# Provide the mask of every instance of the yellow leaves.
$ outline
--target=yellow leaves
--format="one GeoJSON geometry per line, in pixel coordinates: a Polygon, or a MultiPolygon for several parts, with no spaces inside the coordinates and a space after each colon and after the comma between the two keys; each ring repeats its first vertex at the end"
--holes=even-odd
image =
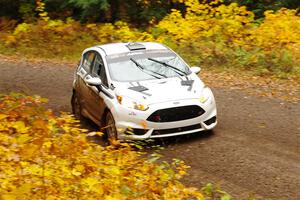
{"type": "Polygon", "coordinates": [[[50,148],[52,146],[52,142],[51,141],[47,141],[43,143],[43,147],[50,148]]]}
{"type": "Polygon", "coordinates": [[[71,172],[72,175],[76,176],[80,176],[81,174],[81,172],[80,172],[75,169],[74,168],[71,172]]]}
{"type": "Polygon", "coordinates": [[[7,155],[7,159],[8,161],[12,161],[16,162],[20,161],[20,156],[17,154],[10,154],[12,155],[7,155]]]}
{"type": "Polygon", "coordinates": [[[12,35],[8,35],[5,40],[5,46],[7,47],[11,47],[15,45],[16,45],[17,41],[16,37],[12,35]]]}
{"type": "Polygon", "coordinates": [[[119,200],[119,198],[118,197],[110,196],[111,195],[107,196],[103,199],[106,200],[119,200]]]}
{"type": "Polygon", "coordinates": [[[2,200],[16,200],[17,198],[17,196],[13,194],[3,194],[0,196],[2,200]]]}
{"type": "Polygon", "coordinates": [[[61,20],[49,20],[46,27],[47,29],[51,29],[56,30],[56,27],[58,31],[59,27],[63,27],[64,26],[64,22],[61,20]]]}
{"type": "Polygon", "coordinates": [[[120,170],[118,166],[111,166],[109,171],[111,171],[109,172],[113,175],[111,176],[119,176],[120,174],[120,170]]]}
{"type": "Polygon", "coordinates": [[[37,129],[40,129],[46,131],[48,127],[47,126],[49,122],[46,121],[41,119],[37,119],[33,122],[33,126],[37,129]]]}
{"type": "MultiPolygon", "coordinates": [[[[0,40],[5,44],[6,48],[11,48],[21,54],[39,55],[41,57],[57,57],[58,52],[65,57],[73,59],[79,55],[78,49],[83,49],[94,44],[123,41],[156,41],[161,42],[180,52],[192,64],[224,65],[228,62],[228,66],[239,66],[247,68],[257,68],[273,66],[278,64],[279,68],[286,71],[299,71],[300,56],[299,52],[300,48],[300,17],[296,14],[296,10],[282,9],[278,11],[266,11],[264,20],[260,20],[254,19],[254,13],[247,10],[245,6],[239,6],[235,3],[231,4],[224,4],[218,0],[209,1],[187,0],[171,0],[174,2],[180,2],[186,5],[186,11],[182,13],[178,10],[172,9],[170,14],[156,24],[156,20],[152,19],[150,27],[144,31],[136,29],[127,23],[123,22],[96,24],[95,23],[83,25],[71,19],[64,20],[49,20],[45,9],[45,5],[43,0],[37,0],[37,10],[43,22],[35,24],[29,24],[23,23],[18,25],[12,33],[4,33],[0,40]],[[253,59],[239,51],[245,51],[249,54],[259,54],[260,59],[253,59]],[[284,55],[286,51],[291,56],[288,60],[284,55]],[[51,41],[51,46],[44,41],[51,41]],[[27,51],[29,46],[32,51],[27,51]]],[[[140,0],[140,5],[146,6],[149,0],[140,0]]],[[[157,0],[158,4],[164,1],[157,0]]]]}
{"type": "Polygon", "coordinates": [[[19,197],[25,196],[30,194],[32,186],[31,184],[27,183],[26,183],[22,185],[18,188],[17,189],[15,193],[16,196],[19,197]]]}
{"type": "Polygon", "coordinates": [[[35,157],[35,155],[40,148],[38,145],[30,144],[29,144],[25,146],[24,147],[20,153],[20,155],[21,155],[23,159],[29,159],[33,157],[35,157]]]}
{"type": "Polygon", "coordinates": [[[95,29],[97,26],[97,25],[93,23],[94,24],[87,24],[86,27],[90,29],[95,30],[95,29]]]}
{"type": "Polygon", "coordinates": [[[158,24],[154,29],[163,31],[156,35],[157,40],[165,43],[179,51],[193,63],[203,62],[209,64],[225,65],[227,61],[230,66],[240,66],[244,68],[264,68],[268,71],[292,72],[297,74],[300,63],[300,56],[299,52],[300,46],[300,16],[296,16],[296,10],[282,9],[276,12],[268,10],[265,14],[265,19],[260,21],[254,19],[254,13],[247,11],[246,6],[239,6],[235,3],[227,5],[216,1],[211,1],[208,3],[205,1],[200,2],[196,0],[188,0],[184,2],[187,8],[186,12],[183,17],[179,10],[174,10],[162,20],[158,24]],[[257,55],[253,58],[251,55],[257,55]]]}
{"type": "Polygon", "coordinates": [[[84,190],[88,192],[94,192],[98,194],[99,195],[103,195],[104,192],[102,187],[100,187],[101,182],[99,182],[101,181],[95,178],[89,177],[81,180],[81,184],[83,185],[85,189],[84,190]]]}
{"type": "Polygon", "coordinates": [[[22,133],[26,133],[29,129],[29,127],[26,127],[25,123],[22,121],[17,121],[12,124],[12,128],[13,128],[17,131],[15,132],[22,133]]]}
{"type": "MultiPolygon", "coordinates": [[[[114,28],[114,32],[113,36],[116,41],[130,42],[131,41],[153,41],[153,36],[150,34],[146,32],[140,32],[134,29],[130,28],[128,24],[126,22],[118,21],[114,24],[113,30],[114,28]]],[[[111,37],[111,31],[109,34],[110,34],[111,37]]]]}
{"type": "MultiPolygon", "coordinates": [[[[240,7],[235,3],[229,4],[231,5],[220,4],[220,1],[213,1],[208,4],[193,0],[189,0],[184,2],[187,7],[187,12],[184,18],[178,10],[174,10],[158,24],[158,27],[167,30],[167,35],[172,34],[172,39],[178,41],[180,45],[185,46],[190,43],[198,43],[202,40],[206,38],[210,38],[214,40],[216,38],[219,40],[231,40],[236,38],[240,38],[247,34],[243,28],[253,21],[253,15],[249,12],[245,10],[245,7],[240,7]]],[[[161,35],[162,38],[167,36],[161,35]]]]}
{"type": "Polygon", "coordinates": [[[18,35],[22,33],[25,33],[29,31],[31,27],[32,26],[26,23],[20,23],[22,24],[18,24],[18,25],[15,29],[13,35],[18,35]]]}
{"type": "Polygon", "coordinates": [[[45,21],[48,21],[50,18],[49,19],[48,14],[45,10],[45,4],[46,3],[42,2],[42,0],[36,0],[36,9],[35,9],[39,14],[40,18],[45,21]]]}
{"type": "Polygon", "coordinates": [[[6,114],[1,114],[0,112],[0,120],[2,120],[8,117],[7,116],[6,114]]]}
{"type": "MultiPolygon", "coordinates": [[[[13,189],[15,190],[6,193],[6,194],[4,193],[0,194],[0,199],[3,200],[17,200],[21,198],[22,197],[29,196],[31,192],[32,186],[32,185],[28,183],[25,183],[20,186],[16,188],[13,189]]],[[[0,190],[1,192],[1,187],[0,190]]]]}
{"type": "Polygon", "coordinates": [[[24,134],[20,135],[18,138],[17,136],[17,141],[19,144],[23,144],[28,142],[28,141],[32,140],[32,136],[31,138],[28,134],[24,134]]]}
{"type": "Polygon", "coordinates": [[[43,168],[40,166],[36,164],[31,164],[31,165],[26,167],[24,170],[28,173],[32,174],[33,175],[42,176],[43,174],[43,168]]]}
{"type": "Polygon", "coordinates": [[[79,165],[81,164],[77,165],[76,164],[75,169],[79,172],[83,172],[85,169],[84,165],[79,165]]]}
{"type": "Polygon", "coordinates": [[[86,135],[91,137],[94,136],[100,136],[100,137],[104,135],[104,133],[102,132],[97,132],[93,131],[95,132],[90,132],[86,135]]]}
{"type": "Polygon", "coordinates": [[[282,9],[275,13],[271,11],[266,11],[265,14],[266,17],[263,24],[252,32],[256,32],[258,39],[263,38],[264,42],[261,44],[265,46],[276,45],[280,45],[284,44],[284,45],[288,46],[295,43],[299,45],[300,43],[299,34],[300,36],[300,31],[298,27],[300,26],[300,17],[296,15],[294,10],[292,10],[282,9]]]}

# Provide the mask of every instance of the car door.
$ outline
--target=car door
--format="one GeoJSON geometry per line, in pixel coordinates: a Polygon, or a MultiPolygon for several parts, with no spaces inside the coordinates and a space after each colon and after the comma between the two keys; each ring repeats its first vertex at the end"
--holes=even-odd
{"type": "Polygon", "coordinates": [[[102,80],[102,85],[100,86],[91,86],[85,83],[86,87],[85,93],[86,103],[86,108],[93,119],[100,123],[101,121],[102,116],[105,109],[105,104],[103,99],[99,93],[103,91],[106,86],[107,88],[107,80],[106,76],[103,76],[104,65],[101,56],[97,53],[95,51],[95,57],[92,65],[91,70],[86,76],[84,80],[86,80],[93,77],[98,77],[102,80]]]}
{"type": "Polygon", "coordinates": [[[86,86],[85,79],[91,71],[93,63],[95,56],[95,52],[93,51],[89,51],[85,53],[84,54],[82,57],[82,61],[77,71],[77,88],[76,86],[77,93],[78,97],[79,95],[80,104],[82,108],[83,111],[86,111],[86,103],[87,101],[86,96],[87,90],[86,86]]]}

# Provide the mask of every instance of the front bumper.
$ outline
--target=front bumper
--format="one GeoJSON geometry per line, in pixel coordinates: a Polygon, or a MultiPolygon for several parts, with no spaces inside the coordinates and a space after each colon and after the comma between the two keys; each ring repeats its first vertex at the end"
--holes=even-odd
{"type": "Polygon", "coordinates": [[[166,102],[149,105],[149,109],[145,111],[142,111],[125,108],[124,106],[118,105],[111,110],[115,120],[115,123],[118,134],[118,139],[142,140],[146,139],[155,138],[169,137],[193,133],[213,129],[217,124],[217,111],[215,101],[213,95],[204,103],[200,103],[199,99],[195,99],[181,100],[179,105],[174,105],[173,101],[169,102],[166,102]],[[160,109],[167,108],[182,106],[187,106],[190,105],[197,105],[201,107],[205,112],[201,115],[197,117],[189,119],[177,121],[169,122],[155,122],[147,121],[147,119],[151,114],[160,109]],[[138,134],[135,134],[135,130],[138,130],[138,134]]]}

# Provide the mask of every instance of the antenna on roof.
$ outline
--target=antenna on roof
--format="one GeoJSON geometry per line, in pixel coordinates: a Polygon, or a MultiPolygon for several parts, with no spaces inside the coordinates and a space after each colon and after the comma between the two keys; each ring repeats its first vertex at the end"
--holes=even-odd
{"type": "Polygon", "coordinates": [[[127,47],[130,51],[139,50],[145,50],[146,48],[143,44],[134,42],[131,42],[126,45],[127,47]]]}

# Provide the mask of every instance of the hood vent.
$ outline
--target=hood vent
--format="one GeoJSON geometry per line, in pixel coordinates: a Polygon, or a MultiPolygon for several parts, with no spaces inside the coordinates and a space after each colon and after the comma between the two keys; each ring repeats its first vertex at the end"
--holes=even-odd
{"type": "Polygon", "coordinates": [[[143,44],[137,43],[132,42],[134,43],[129,43],[126,45],[127,47],[130,51],[141,50],[145,50],[146,48],[143,44]]]}

